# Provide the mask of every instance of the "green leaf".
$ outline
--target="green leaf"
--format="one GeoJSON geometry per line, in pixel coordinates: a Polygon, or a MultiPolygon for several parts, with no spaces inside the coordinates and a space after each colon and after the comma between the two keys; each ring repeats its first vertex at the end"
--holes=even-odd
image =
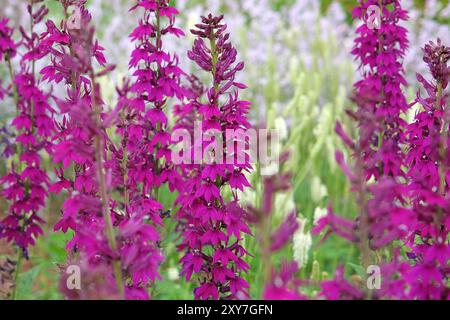
{"type": "Polygon", "coordinates": [[[366,272],[362,266],[360,265],[355,264],[350,262],[346,263],[355,271],[357,275],[364,279],[365,275],[366,277],[366,272]]]}

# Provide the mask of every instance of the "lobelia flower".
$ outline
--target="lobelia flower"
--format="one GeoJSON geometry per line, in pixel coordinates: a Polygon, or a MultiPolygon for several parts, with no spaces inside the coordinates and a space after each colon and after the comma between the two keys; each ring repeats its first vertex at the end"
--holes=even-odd
{"type": "Polygon", "coordinates": [[[140,1],[132,10],[141,7],[145,9],[142,20],[129,37],[138,44],[132,54],[129,66],[135,69],[134,74],[135,80],[128,90],[137,96],[122,103],[128,106],[127,121],[121,125],[128,130],[127,147],[130,153],[130,167],[128,174],[129,184],[134,185],[142,182],[145,194],[156,194],[158,187],[167,182],[172,191],[178,180],[178,175],[171,164],[170,137],[168,130],[168,121],[165,112],[169,105],[170,98],[183,99],[185,91],[180,84],[180,78],[184,73],[178,66],[178,58],[164,51],[162,37],[168,35],[182,36],[183,32],[174,26],[178,11],[166,1],[140,1]],[[138,137],[143,139],[143,143],[137,143],[131,140],[138,137]],[[167,19],[167,25],[162,25],[163,19],[167,19]],[[143,170],[148,171],[143,175],[143,170]],[[146,156],[151,153],[151,157],[146,156]]]}
{"type": "Polygon", "coordinates": [[[408,105],[402,89],[406,84],[402,62],[403,58],[408,47],[407,30],[399,24],[408,19],[407,12],[401,8],[401,0],[369,0],[360,2],[353,12],[353,17],[364,20],[369,6],[377,6],[380,10],[381,20],[379,28],[371,28],[369,23],[364,22],[356,29],[357,35],[352,53],[359,62],[363,78],[354,85],[357,99],[364,99],[366,103],[358,105],[358,109],[354,115],[359,123],[360,142],[365,162],[364,172],[368,179],[373,176],[377,179],[383,175],[395,177],[401,176],[402,154],[400,147],[402,133],[405,123],[400,117],[401,113],[407,110],[408,105]],[[371,117],[372,124],[365,120],[371,117]]]}
{"type": "Polygon", "coordinates": [[[83,257],[83,253],[76,259],[69,259],[65,265],[59,266],[61,274],[59,285],[59,290],[67,299],[74,300],[99,300],[103,299],[114,300],[120,299],[120,295],[118,294],[115,280],[112,274],[111,265],[99,262],[95,264],[89,263],[89,258],[83,257]],[[72,280],[68,278],[70,275],[67,271],[70,266],[78,266],[80,273],[79,283],[81,290],[75,290],[67,285],[72,280]]]}
{"type": "MultiPolygon", "coordinates": [[[[117,89],[118,95],[117,107],[108,114],[99,110],[103,104],[95,78],[108,73],[113,67],[107,67],[96,75],[91,64],[92,57],[101,65],[105,65],[102,49],[93,38],[93,29],[86,31],[66,27],[60,30],[51,23],[47,24],[48,30],[45,38],[59,49],[53,48],[54,57],[53,64],[42,71],[51,81],[58,82],[63,80],[70,86],[66,101],[57,100],[58,106],[67,115],[59,125],[60,129],[57,138],[60,142],[55,149],[55,162],[61,161],[64,167],[75,164],[75,178],[72,182],[62,172],[58,172],[59,181],[52,188],[57,192],[67,188],[71,189],[71,197],[63,205],[63,217],[54,228],[66,231],[69,227],[75,231],[75,236],[69,244],[69,248],[81,250],[83,254],[78,260],[94,270],[99,267],[109,271],[116,284],[112,295],[132,299],[148,299],[148,285],[160,278],[158,270],[163,258],[159,247],[160,236],[155,226],[162,225],[163,207],[157,200],[159,187],[167,181],[172,190],[176,184],[175,169],[171,166],[169,147],[170,137],[167,131],[167,119],[164,112],[169,97],[183,98],[183,90],[178,83],[182,71],[177,66],[177,59],[164,52],[162,45],[162,35],[170,33],[180,36],[182,31],[174,27],[174,17],[176,10],[165,1],[140,1],[131,10],[141,7],[145,10],[139,25],[130,36],[137,44],[130,61],[130,68],[134,68],[135,82],[125,80],[123,86],[117,89]],[[109,137],[105,129],[115,124],[122,141],[118,147],[109,137]],[[122,195],[121,199],[112,201],[108,194],[116,191],[122,195]],[[161,25],[165,16],[168,20],[168,26],[161,25]],[[64,68],[72,62],[75,68],[64,68]]],[[[70,3],[79,10],[83,25],[89,25],[90,16],[82,2],[70,3]]],[[[109,285],[106,291],[111,291],[109,285]]]]}
{"type": "Polygon", "coordinates": [[[415,219],[409,230],[410,234],[407,243],[409,250],[407,254],[412,267],[398,269],[404,283],[395,282],[389,289],[397,293],[399,287],[404,288],[404,299],[448,299],[450,292],[446,283],[449,275],[448,264],[450,260],[450,249],[448,237],[450,226],[450,213],[448,209],[449,199],[448,195],[449,189],[448,183],[449,171],[449,139],[448,82],[450,75],[450,69],[448,65],[450,58],[450,47],[444,45],[440,39],[435,42],[429,42],[423,49],[423,60],[427,65],[432,78],[430,82],[421,75],[417,73],[417,79],[426,91],[425,97],[419,92],[416,99],[411,106],[417,103],[421,106],[413,121],[408,127],[406,134],[408,145],[407,153],[408,175],[409,180],[407,192],[411,200],[415,219]]]}
{"type": "MultiPolygon", "coordinates": [[[[209,159],[205,159],[199,164],[183,163],[179,167],[184,183],[178,187],[180,194],[176,202],[181,206],[178,216],[182,230],[182,242],[179,246],[179,250],[183,251],[181,274],[189,281],[194,273],[199,285],[194,291],[195,299],[242,299],[248,297],[248,284],[241,275],[250,268],[243,258],[248,254],[241,244],[243,235],[251,233],[245,220],[246,212],[239,206],[237,189],[242,190],[250,185],[244,175],[244,171],[252,170],[247,155],[243,164],[238,162],[236,150],[227,150],[232,161],[225,162],[225,157],[221,154],[209,159]],[[233,198],[228,201],[223,196],[223,191],[229,187],[233,198]]],[[[191,77],[190,102],[175,111],[179,115],[198,113],[198,118],[192,116],[187,119],[178,119],[177,128],[184,128],[192,133],[194,120],[201,120],[201,126],[203,130],[215,129],[225,142],[226,129],[247,129],[251,126],[246,119],[250,103],[239,99],[238,90],[246,87],[235,81],[236,73],[244,68],[243,62],[236,63],[237,52],[229,40],[230,36],[226,31],[227,26],[222,22],[224,16],[214,16],[210,14],[201,21],[191,32],[197,36],[192,49],[188,53],[188,57],[212,76],[212,86],[206,92],[205,103],[201,100],[203,91],[202,86],[198,84],[195,78],[191,77]]],[[[208,150],[215,140],[204,142],[195,141],[189,152],[195,156],[199,144],[201,150],[208,150]]],[[[235,136],[233,146],[237,141],[235,136]]]]}
{"type": "Polygon", "coordinates": [[[12,29],[7,26],[7,19],[0,19],[0,58],[4,56],[8,64],[12,79],[11,86],[16,107],[16,116],[11,123],[17,133],[15,140],[16,144],[15,152],[18,156],[18,160],[13,162],[10,172],[0,179],[0,183],[3,187],[2,194],[10,203],[8,214],[0,223],[0,237],[14,243],[20,248],[22,256],[28,259],[28,249],[43,232],[42,228],[43,220],[37,213],[45,204],[49,179],[41,164],[41,151],[49,152],[51,145],[51,137],[54,131],[54,127],[52,123],[53,110],[49,103],[50,93],[45,93],[39,88],[40,80],[34,72],[36,59],[31,53],[35,51],[39,44],[39,37],[34,30],[34,26],[40,23],[48,11],[44,4],[35,10],[34,3],[27,6],[31,24],[29,34],[21,27],[21,41],[16,45],[12,38],[12,29]],[[18,72],[14,71],[11,60],[19,48],[24,50],[25,54],[21,58],[18,72]]]}
{"type": "MultiPolygon", "coordinates": [[[[359,242],[364,246],[366,264],[369,262],[369,249],[377,249],[406,234],[398,229],[403,225],[392,223],[394,218],[408,212],[402,209],[404,190],[399,184],[404,175],[402,170],[403,158],[401,147],[405,123],[400,116],[408,107],[401,87],[406,85],[403,75],[402,60],[408,45],[406,29],[400,26],[399,21],[407,19],[407,12],[400,6],[400,1],[390,0],[380,1],[360,1],[353,14],[357,18],[364,19],[369,6],[381,6],[381,23],[379,28],[370,28],[368,23],[363,23],[357,30],[358,35],[352,53],[360,62],[364,78],[355,84],[355,94],[353,99],[358,108],[355,112],[348,111],[349,115],[358,123],[359,135],[357,142],[353,142],[345,132],[339,122],[336,126],[336,132],[352,151],[356,162],[353,169],[346,164],[341,152],[336,152],[336,160],[352,183],[352,191],[358,192],[358,203],[361,211],[358,220],[354,222],[335,216],[332,212],[325,218],[333,230],[349,240],[359,242]],[[366,183],[372,176],[377,182],[369,187],[366,183]]],[[[314,230],[321,230],[326,223],[314,230]]]]}
{"type": "Polygon", "coordinates": [[[85,268],[109,270],[105,277],[114,281],[113,286],[108,280],[95,285],[104,286],[104,292],[109,292],[105,297],[113,296],[123,298],[125,294],[124,278],[127,274],[123,267],[130,260],[128,251],[122,248],[122,241],[129,241],[130,236],[124,236],[121,231],[116,232],[114,225],[120,225],[120,220],[114,213],[114,202],[110,200],[110,170],[106,170],[105,159],[111,142],[106,132],[111,115],[104,113],[100,87],[95,80],[111,71],[114,66],[106,66],[106,61],[102,53],[103,49],[94,39],[94,28],[90,26],[91,16],[84,6],[85,0],[60,1],[64,9],[65,18],[58,29],[50,19],[46,24],[47,29],[41,36],[40,47],[36,50],[39,54],[50,53],[51,65],[45,67],[40,71],[44,78],[55,84],[62,82],[67,88],[67,97],[63,99],[53,97],[62,115],[60,122],[56,122],[57,132],[54,137],[55,145],[52,152],[54,162],[63,164],[61,169],[55,171],[59,180],[51,188],[55,193],[65,189],[70,192],[62,207],[62,216],[53,229],[65,232],[69,229],[74,230],[74,237],[67,245],[69,252],[74,255],[72,259],[85,268]],[[83,29],[79,27],[77,21],[69,20],[69,11],[73,7],[83,29]],[[105,68],[98,73],[94,71],[93,60],[105,68]],[[70,165],[72,173],[67,172],[70,165]]]}

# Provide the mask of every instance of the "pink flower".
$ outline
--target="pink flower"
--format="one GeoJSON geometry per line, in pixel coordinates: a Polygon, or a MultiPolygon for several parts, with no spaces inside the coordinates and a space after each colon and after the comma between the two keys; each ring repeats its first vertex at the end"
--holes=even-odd
{"type": "Polygon", "coordinates": [[[197,299],[201,299],[206,300],[210,298],[217,300],[219,298],[219,294],[218,289],[215,284],[210,282],[206,282],[200,285],[201,286],[194,290],[195,298],[197,299]]]}
{"type": "Polygon", "coordinates": [[[10,58],[14,57],[16,53],[16,45],[12,37],[13,33],[13,29],[12,28],[8,26],[9,20],[5,18],[1,17],[0,18],[0,60],[3,60],[4,55],[6,55],[10,58]]]}

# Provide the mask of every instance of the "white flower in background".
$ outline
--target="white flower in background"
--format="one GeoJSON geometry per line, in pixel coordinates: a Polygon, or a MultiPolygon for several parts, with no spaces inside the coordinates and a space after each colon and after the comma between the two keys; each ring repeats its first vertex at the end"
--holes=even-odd
{"type": "Polygon", "coordinates": [[[271,161],[269,164],[262,166],[261,167],[261,175],[266,176],[271,176],[275,175],[279,173],[279,162],[275,161],[271,161]]]}
{"type": "Polygon", "coordinates": [[[256,193],[253,189],[251,190],[247,190],[244,192],[237,190],[238,198],[239,196],[239,202],[243,205],[241,206],[246,206],[250,205],[255,206],[256,200],[256,193]]]}
{"type": "Polygon", "coordinates": [[[314,218],[313,225],[317,225],[319,220],[327,215],[327,209],[325,208],[316,207],[314,211],[314,218]]]}
{"type": "Polygon", "coordinates": [[[275,127],[274,129],[278,131],[278,136],[281,141],[285,140],[288,136],[288,131],[287,124],[284,118],[280,117],[277,117],[275,120],[275,127]]]}
{"type": "Polygon", "coordinates": [[[299,268],[300,268],[306,265],[308,260],[308,254],[312,244],[312,238],[310,232],[305,231],[306,219],[302,217],[298,217],[299,229],[294,233],[293,240],[293,258],[297,263],[299,268]]]}
{"type": "Polygon", "coordinates": [[[325,145],[327,153],[327,157],[328,163],[332,171],[335,171],[338,167],[336,163],[335,156],[336,150],[337,148],[335,147],[336,143],[336,137],[330,136],[326,138],[325,145]]]}
{"type": "MultiPolygon", "coordinates": [[[[256,202],[256,193],[255,189],[248,189],[244,192],[240,190],[237,190],[237,194],[243,207],[248,206],[255,206],[256,202]]],[[[253,175],[255,175],[257,171],[254,171],[250,172],[243,172],[246,178],[250,183],[253,179],[253,175]]]]}
{"type": "Polygon", "coordinates": [[[323,185],[319,177],[316,176],[312,178],[311,185],[311,190],[310,188],[312,200],[317,203],[318,203],[324,198],[328,195],[327,189],[325,185],[323,185]]]}
{"type": "Polygon", "coordinates": [[[170,267],[168,270],[168,279],[172,281],[175,281],[179,279],[179,272],[177,268],[175,267],[170,267]]]}
{"type": "Polygon", "coordinates": [[[289,192],[290,193],[278,193],[276,194],[274,203],[275,217],[280,218],[284,218],[288,216],[288,214],[292,213],[296,208],[294,199],[293,194],[289,192]]]}
{"type": "Polygon", "coordinates": [[[373,174],[367,182],[367,185],[372,185],[376,183],[376,179],[375,178],[373,174]]]}

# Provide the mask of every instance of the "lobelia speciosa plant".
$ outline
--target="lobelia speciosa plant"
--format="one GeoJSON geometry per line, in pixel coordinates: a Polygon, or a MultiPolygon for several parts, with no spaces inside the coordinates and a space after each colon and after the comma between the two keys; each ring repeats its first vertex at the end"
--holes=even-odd
{"type": "MultiPolygon", "coordinates": [[[[405,183],[403,144],[406,124],[401,115],[408,109],[402,86],[406,85],[403,75],[402,61],[408,45],[407,32],[399,23],[407,18],[407,12],[401,8],[400,1],[360,1],[354,12],[354,16],[363,19],[369,6],[379,6],[381,14],[380,25],[372,29],[366,21],[357,30],[358,35],[352,52],[361,63],[364,78],[356,83],[353,100],[357,106],[357,111],[346,111],[357,124],[359,133],[357,141],[353,141],[347,134],[340,123],[336,123],[336,132],[350,149],[355,160],[353,167],[346,164],[344,156],[341,152],[336,152],[336,160],[351,182],[359,210],[357,220],[346,219],[335,215],[330,205],[327,215],[319,221],[313,233],[318,233],[327,226],[338,235],[348,240],[359,244],[361,253],[361,263],[365,273],[374,261],[373,256],[376,251],[379,264],[392,258],[391,245],[397,240],[403,240],[407,237],[413,214],[406,204],[407,189],[405,183]],[[381,258],[382,248],[388,249],[381,258]],[[375,181],[368,184],[368,180],[375,181]]],[[[321,294],[330,299],[371,297],[372,292],[364,290],[348,290],[350,285],[343,277],[343,269],[338,269],[334,280],[324,283],[321,294]]]]}
{"type": "MultiPolygon", "coordinates": [[[[115,234],[113,217],[110,208],[110,172],[105,170],[105,159],[107,152],[108,137],[106,131],[110,119],[103,111],[101,92],[97,79],[112,70],[114,66],[106,66],[106,60],[102,52],[103,48],[94,39],[94,29],[90,24],[91,16],[84,6],[85,0],[62,0],[61,4],[64,10],[65,19],[61,21],[59,29],[51,19],[46,22],[46,29],[41,36],[40,51],[50,54],[51,64],[40,70],[45,80],[56,85],[62,82],[68,93],[64,99],[53,97],[62,116],[55,120],[57,131],[54,137],[54,147],[52,151],[53,161],[56,165],[55,172],[59,180],[51,186],[51,191],[57,193],[64,189],[69,190],[69,196],[65,201],[61,209],[62,217],[53,228],[62,231],[74,230],[74,238],[66,245],[71,254],[71,261],[84,268],[89,267],[85,272],[93,272],[97,269],[109,270],[101,280],[107,287],[115,289],[108,292],[110,296],[102,296],[118,298],[124,297],[124,285],[121,267],[121,256],[115,234]],[[93,57],[104,69],[97,73],[93,64],[93,57]],[[70,15],[72,7],[75,11],[70,15]]],[[[98,289],[94,292],[87,287],[77,293],[77,297],[82,299],[93,298],[102,291],[98,289]]],[[[69,291],[66,284],[61,286],[63,292],[69,291]]]]}
{"type": "Polygon", "coordinates": [[[401,238],[403,245],[395,250],[392,260],[381,265],[383,284],[373,295],[374,298],[434,300],[448,300],[450,296],[450,291],[448,287],[450,252],[449,241],[448,237],[450,216],[448,209],[449,139],[448,133],[449,125],[449,116],[447,107],[448,93],[448,81],[450,74],[450,70],[447,64],[450,59],[450,47],[445,46],[438,38],[437,43],[431,42],[423,47],[424,59],[432,76],[432,81],[428,81],[421,75],[417,73],[417,79],[426,91],[427,96],[423,97],[419,91],[414,102],[409,106],[420,105],[413,122],[408,125],[405,132],[406,151],[405,158],[407,181],[403,190],[403,195],[409,202],[404,206],[402,214],[392,216],[394,224],[398,224],[405,236],[401,238]]]}
{"type": "MultiPolygon", "coordinates": [[[[64,100],[54,97],[63,116],[58,125],[58,132],[55,137],[56,143],[53,154],[55,163],[62,163],[62,168],[54,169],[59,179],[52,187],[52,191],[57,192],[67,188],[71,196],[63,203],[62,218],[55,226],[55,230],[74,230],[74,236],[67,246],[72,254],[70,261],[78,265],[84,272],[93,275],[89,279],[96,283],[84,283],[82,290],[67,290],[66,276],[62,276],[61,289],[69,298],[77,299],[108,298],[148,299],[148,285],[158,277],[157,270],[162,259],[157,243],[160,237],[153,223],[159,223],[162,206],[148,196],[154,185],[144,182],[139,190],[137,176],[151,178],[152,168],[148,166],[155,159],[146,153],[156,137],[143,139],[144,134],[149,134],[149,124],[156,117],[150,111],[145,115],[145,100],[162,99],[160,95],[150,98],[139,90],[147,70],[138,70],[143,77],[130,87],[127,80],[122,88],[118,89],[119,97],[118,107],[109,113],[104,110],[98,78],[106,75],[115,67],[106,65],[102,47],[94,39],[94,28],[90,26],[91,16],[84,6],[86,1],[61,1],[66,16],[58,29],[52,21],[47,21],[47,30],[43,35],[43,44],[51,54],[52,65],[46,67],[41,71],[48,80],[57,83],[63,81],[67,88],[67,96],[64,100]],[[137,114],[138,124],[131,129],[133,142],[143,140],[142,145],[128,145],[129,131],[118,115],[123,115],[126,121],[131,121],[136,114],[128,114],[134,111],[142,112],[137,114]],[[119,124],[119,133],[123,133],[121,144],[118,148],[106,132],[112,124],[119,124]],[[103,67],[102,71],[96,72],[92,62],[93,58],[103,67]],[[140,93],[138,98],[127,99],[130,92],[140,93]],[[118,201],[114,197],[118,189],[120,195],[118,201]],[[69,16],[71,7],[75,9],[73,15],[69,16]],[[71,174],[67,169],[70,165],[73,169],[71,174]],[[141,137],[133,136],[140,131],[141,137]]],[[[160,46],[151,57],[161,56],[160,46]]],[[[166,78],[160,77],[160,86],[164,88],[166,78]]],[[[137,5],[147,5],[142,1],[137,5]]],[[[162,132],[161,136],[165,137],[166,133],[162,132]]]]}
{"type": "Polygon", "coordinates": [[[405,226],[409,228],[410,235],[405,242],[405,249],[408,261],[399,263],[399,266],[389,265],[385,266],[385,273],[389,275],[389,280],[383,293],[395,299],[449,299],[450,291],[448,286],[450,254],[449,237],[450,223],[449,200],[449,174],[450,170],[449,153],[449,134],[450,116],[448,108],[448,84],[450,76],[450,69],[448,65],[450,58],[450,47],[444,45],[439,38],[436,42],[429,42],[423,49],[423,59],[428,67],[432,80],[428,80],[423,76],[417,73],[417,79],[427,93],[425,97],[419,92],[416,99],[411,105],[419,104],[420,108],[416,113],[414,120],[408,127],[406,132],[407,146],[406,162],[408,169],[407,173],[408,179],[407,191],[412,207],[410,211],[414,213],[410,218],[410,224],[405,226]]]}
{"type": "MultiPolygon", "coordinates": [[[[136,47],[132,53],[129,67],[135,69],[134,74],[135,79],[130,88],[130,92],[136,96],[131,101],[131,109],[126,110],[126,116],[129,121],[125,125],[126,130],[130,129],[124,142],[131,143],[129,160],[130,168],[128,175],[130,182],[125,182],[125,187],[131,185],[135,187],[139,184],[143,185],[141,194],[153,196],[158,201],[158,191],[162,184],[167,183],[171,192],[173,191],[181,178],[171,162],[170,137],[168,130],[168,118],[166,114],[172,100],[183,100],[186,90],[180,85],[180,79],[184,74],[179,65],[178,57],[163,49],[163,37],[171,35],[178,37],[184,36],[184,32],[180,29],[175,27],[175,18],[178,12],[168,0],[146,0],[140,1],[131,10],[142,7],[145,11],[138,25],[130,35],[132,41],[136,42],[136,47]]],[[[137,189],[132,192],[139,193],[137,189]]]]}
{"type": "Polygon", "coordinates": [[[10,203],[7,215],[0,223],[0,237],[16,245],[18,249],[18,257],[15,268],[15,273],[13,281],[15,286],[10,297],[15,298],[17,282],[21,266],[21,259],[29,259],[29,247],[34,245],[37,238],[43,234],[42,227],[45,221],[39,216],[39,212],[45,205],[48,193],[49,179],[42,163],[42,152],[49,152],[51,148],[51,138],[55,130],[52,120],[54,111],[48,102],[51,94],[40,89],[41,80],[35,71],[35,62],[46,54],[39,51],[39,37],[35,30],[35,25],[40,23],[49,11],[44,5],[36,6],[40,1],[30,1],[27,7],[30,23],[28,31],[20,27],[21,40],[15,43],[12,37],[13,31],[8,25],[8,20],[0,17],[0,57],[5,59],[11,79],[11,83],[6,91],[11,91],[16,109],[16,115],[12,122],[16,135],[15,139],[16,147],[15,153],[17,156],[13,159],[9,173],[0,179],[0,183],[3,187],[2,194],[10,203]],[[16,56],[19,58],[18,69],[14,70],[13,60],[16,56]]]}
{"type": "Polygon", "coordinates": [[[184,32],[174,26],[178,12],[167,0],[148,0],[139,2],[130,10],[145,9],[139,23],[129,37],[137,44],[132,53],[129,67],[135,70],[133,74],[135,78],[133,82],[126,81],[119,91],[119,99],[116,113],[120,115],[116,121],[117,131],[122,140],[120,146],[112,148],[114,157],[111,162],[112,178],[115,187],[123,189],[121,207],[116,208],[124,213],[124,220],[131,220],[141,224],[151,236],[138,247],[138,242],[131,240],[124,242],[123,249],[136,257],[124,261],[122,266],[130,271],[134,288],[144,287],[160,278],[158,270],[163,258],[159,245],[161,238],[156,227],[162,225],[163,217],[170,216],[170,210],[165,210],[159,200],[159,191],[162,185],[167,183],[170,191],[173,191],[181,178],[171,161],[170,138],[166,113],[172,100],[183,99],[186,90],[180,86],[180,77],[184,74],[178,65],[178,58],[164,50],[163,37],[168,35],[183,36],[184,32]]]}
{"type": "MultiPolygon", "coordinates": [[[[191,99],[187,106],[188,110],[199,114],[202,132],[215,132],[209,141],[196,141],[187,153],[194,156],[195,162],[189,161],[180,164],[180,171],[184,173],[184,184],[178,189],[180,194],[176,201],[180,206],[177,217],[182,225],[182,241],[178,248],[185,253],[181,260],[182,266],[182,274],[189,281],[195,273],[199,285],[194,289],[195,299],[243,299],[248,297],[248,284],[241,275],[250,268],[244,259],[248,254],[242,245],[243,235],[251,233],[245,220],[246,212],[239,206],[237,190],[243,190],[250,186],[243,172],[251,170],[248,155],[244,154],[244,162],[237,159],[246,152],[236,145],[240,137],[232,136],[230,149],[228,142],[223,154],[218,151],[217,143],[227,142],[226,134],[227,130],[245,130],[251,127],[247,119],[250,103],[239,99],[238,89],[244,89],[245,85],[235,82],[236,73],[244,68],[243,62],[236,63],[237,52],[229,40],[230,36],[226,31],[227,27],[223,22],[223,16],[214,16],[210,14],[201,21],[192,32],[196,37],[193,48],[188,53],[188,57],[212,77],[212,84],[206,91],[206,101],[202,101],[201,90],[191,90],[191,99]],[[203,159],[198,159],[198,149],[204,150],[203,159]],[[224,195],[226,191],[231,191],[231,199],[227,200],[224,195]]],[[[183,122],[178,126],[190,126],[183,122]]],[[[196,84],[197,89],[202,88],[196,84]]]]}
{"type": "MultiPolygon", "coordinates": [[[[379,26],[372,26],[366,21],[357,30],[358,35],[352,53],[361,63],[364,78],[355,84],[355,94],[353,100],[359,108],[350,115],[358,121],[359,135],[355,156],[361,158],[360,170],[355,174],[365,176],[366,180],[373,179],[375,183],[364,186],[364,182],[360,182],[358,202],[362,211],[357,220],[358,235],[362,256],[362,265],[365,271],[373,261],[373,253],[377,251],[378,262],[391,259],[392,253],[390,249],[383,253],[381,249],[389,246],[396,240],[402,240],[407,234],[404,224],[408,227],[412,212],[405,207],[406,199],[403,146],[406,123],[402,118],[408,107],[403,90],[407,85],[404,75],[403,61],[408,47],[407,31],[400,23],[408,19],[408,12],[403,9],[399,0],[388,0],[378,1],[369,1],[361,1],[361,5],[354,10],[354,16],[363,19],[369,6],[378,6],[380,13],[379,26]]],[[[346,141],[345,134],[340,134],[346,141]]],[[[339,133],[344,132],[338,128],[339,133]]]]}
{"type": "Polygon", "coordinates": [[[402,9],[400,0],[362,0],[353,12],[353,17],[365,21],[368,8],[375,5],[380,11],[380,26],[373,26],[367,20],[356,29],[357,35],[352,53],[360,64],[360,68],[363,78],[354,85],[356,98],[365,101],[364,106],[360,106],[353,116],[358,120],[362,118],[370,117],[374,124],[370,127],[359,125],[359,138],[366,143],[361,146],[365,166],[364,173],[368,180],[372,177],[376,180],[383,176],[398,177],[403,176],[402,167],[403,158],[401,148],[402,133],[406,124],[401,118],[401,114],[409,108],[402,89],[407,85],[402,64],[405,53],[408,48],[407,30],[400,25],[401,21],[405,21],[409,18],[406,10],[402,9]]]}

